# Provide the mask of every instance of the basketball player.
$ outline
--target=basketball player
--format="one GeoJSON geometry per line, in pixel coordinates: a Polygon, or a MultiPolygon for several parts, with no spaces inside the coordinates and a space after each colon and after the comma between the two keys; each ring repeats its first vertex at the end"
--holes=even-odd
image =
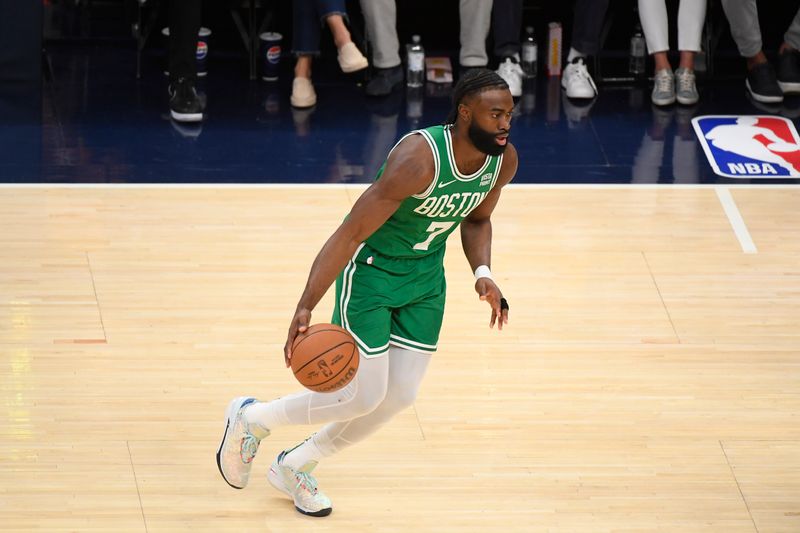
{"type": "Polygon", "coordinates": [[[507,83],[493,71],[478,69],[465,75],[454,88],[452,111],[445,125],[410,132],[394,146],[374,183],[359,198],[346,219],[327,241],[312,265],[308,281],[290,324],[284,351],[286,367],[290,365],[293,339],[308,328],[312,311],[335,279],[337,300],[332,321],[348,330],[356,340],[360,354],[359,370],[350,385],[329,394],[306,391],[264,403],[247,396],[234,399],[228,406],[225,432],[217,454],[218,467],[225,481],[235,488],[245,488],[260,441],[280,426],[291,424],[328,424],[297,447],[279,453],[268,472],[269,483],[292,498],[297,510],[306,515],[325,516],[331,513],[331,500],[320,491],[311,472],[319,461],[368,436],[404,409],[412,405],[438,339],[445,303],[444,253],[447,236],[460,224],[464,251],[476,278],[475,291],[491,308],[490,327],[507,324],[509,307],[489,270],[491,247],[491,214],[499,200],[501,188],[513,178],[517,168],[517,152],[508,140],[513,102],[507,83]]]}

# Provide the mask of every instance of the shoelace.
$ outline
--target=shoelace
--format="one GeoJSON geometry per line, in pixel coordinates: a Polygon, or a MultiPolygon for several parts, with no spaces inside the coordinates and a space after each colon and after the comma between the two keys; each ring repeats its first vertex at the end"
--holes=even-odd
{"type": "Polygon", "coordinates": [[[676,77],[679,85],[679,90],[683,92],[688,92],[693,91],[694,81],[694,75],[688,72],[676,77]]]}
{"type": "Polygon", "coordinates": [[[512,74],[520,75],[523,73],[521,67],[514,63],[509,61],[505,61],[500,65],[500,69],[505,75],[512,74]]]}
{"type": "Polygon", "coordinates": [[[658,92],[672,92],[672,83],[673,81],[671,76],[665,75],[656,76],[656,86],[658,92]]]}
{"type": "Polygon", "coordinates": [[[297,482],[296,489],[305,488],[314,496],[317,492],[317,487],[316,480],[310,474],[305,472],[295,471],[295,475],[297,482]]]}
{"type": "Polygon", "coordinates": [[[185,78],[179,78],[176,84],[176,92],[180,98],[193,98],[197,95],[195,87],[189,83],[189,81],[185,78]]]}
{"type": "Polygon", "coordinates": [[[585,80],[589,77],[588,71],[584,63],[580,62],[578,63],[574,63],[570,64],[570,68],[574,74],[574,75],[579,77],[585,80]]]}
{"type": "Polygon", "coordinates": [[[240,450],[241,460],[246,464],[251,462],[256,454],[258,449],[259,444],[259,440],[254,436],[250,434],[246,434],[242,439],[241,446],[241,452],[240,450]]]}

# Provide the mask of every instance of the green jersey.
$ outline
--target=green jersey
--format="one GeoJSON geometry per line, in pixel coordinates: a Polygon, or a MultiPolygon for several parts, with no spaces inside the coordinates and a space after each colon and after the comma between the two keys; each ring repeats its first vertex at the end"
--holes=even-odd
{"type": "MultiPolygon", "coordinates": [[[[445,246],[448,235],[480,204],[495,185],[501,168],[503,156],[487,156],[484,163],[479,170],[469,176],[460,173],[455,162],[451,125],[436,126],[410,132],[401,141],[410,135],[421,134],[431,148],[435,168],[434,177],[427,190],[405,199],[394,214],[374,233],[366,240],[366,244],[384,256],[402,258],[414,258],[428,255],[438,251],[445,246]]],[[[377,174],[376,181],[380,179],[385,167],[385,162],[377,174]]]]}

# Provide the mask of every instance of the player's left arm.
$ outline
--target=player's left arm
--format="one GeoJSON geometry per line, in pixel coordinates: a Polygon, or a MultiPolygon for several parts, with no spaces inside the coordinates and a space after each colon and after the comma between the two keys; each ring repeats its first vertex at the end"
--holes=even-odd
{"type": "MultiPolygon", "coordinates": [[[[502,187],[509,183],[516,173],[518,165],[517,153],[515,148],[510,142],[505,151],[502,165],[496,184],[480,205],[461,222],[461,241],[467,259],[473,272],[481,265],[491,266],[491,246],[492,234],[491,215],[499,200],[502,187]]],[[[492,309],[490,328],[497,322],[500,331],[508,321],[508,307],[498,286],[490,277],[480,277],[475,284],[475,289],[481,300],[487,301],[492,309]]]]}

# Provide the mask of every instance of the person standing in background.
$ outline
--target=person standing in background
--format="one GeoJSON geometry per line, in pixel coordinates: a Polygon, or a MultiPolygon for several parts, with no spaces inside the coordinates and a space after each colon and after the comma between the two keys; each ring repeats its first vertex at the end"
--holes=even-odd
{"type": "MultiPolygon", "coordinates": [[[[402,84],[404,77],[401,58],[399,53],[400,45],[396,27],[396,0],[361,0],[361,5],[365,20],[368,39],[372,47],[372,63],[375,68],[375,74],[365,88],[366,94],[372,96],[386,96],[402,84]]],[[[460,45],[459,62],[462,70],[487,66],[488,60],[485,45],[491,23],[492,0],[459,0],[460,30],[460,45]]]]}
{"type": "Polygon", "coordinates": [[[699,100],[694,69],[695,54],[701,50],[701,39],[706,9],[706,0],[681,0],[678,13],[678,48],[680,52],[679,68],[673,73],[667,54],[669,49],[668,32],[668,18],[665,0],[638,0],[639,10],[648,50],[653,57],[655,65],[654,86],[651,96],[652,103],[661,106],[670,105],[676,102],[685,105],[693,105],[699,100]]]}
{"type": "Polygon", "coordinates": [[[741,55],[747,60],[747,70],[746,89],[754,100],[765,103],[782,103],[785,94],[800,94],[800,9],[798,10],[784,36],[784,40],[779,50],[777,76],[763,52],[756,0],[722,0],[722,6],[730,25],[732,35],[741,55]]]}
{"type": "Polygon", "coordinates": [[[341,70],[345,73],[351,73],[364,69],[369,65],[367,60],[352,41],[351,35],[345,24],[347,16],[344,0],[293,0],[293,52],[297,59],[294,72],[295,76],[290,100],[293,107],[302,108],[312,107],[316,104],[317,96],[311,81],[311,69],[313,57],[319,54],[321,24],[325,24],[330,28],[338,53],[338,60],[341,70]]]}
{"type": "Polygon", "coordinates": [[[170,0],[169,13],[169,34],[168,55],[169,84],[168,89],[170,113],[173,119],[180,122],[199,122],[203,120],[203,114],[206,104],[205,96],[198,94],[196,89],[197,79],[197,44],[201,23],[202,3],[198,0],[170,0]]]}

